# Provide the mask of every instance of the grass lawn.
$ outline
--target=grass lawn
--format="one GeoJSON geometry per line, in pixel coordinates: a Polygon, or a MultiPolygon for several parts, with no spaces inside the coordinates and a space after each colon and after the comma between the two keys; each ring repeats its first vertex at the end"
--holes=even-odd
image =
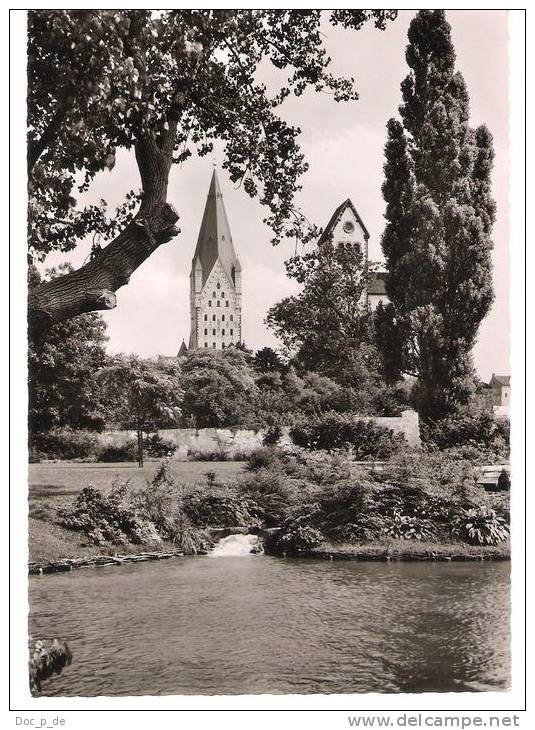
{"type": "MultiPolygon", "coordinates": [[[[161,460],[147,461],[142,469],[138,468],[137,464],[129,462],[108,464],[100,463],[82,463],[64,462],[29,464],[29,503],[44,500],[55,506],[69,502],[86,486],[91,485],[104,491],[110,488],[115,478],[128,479],[133,486],[143,486],[146,480],[151,480],[161,460]]],[[[190,462],[170,461],[171,471],[177,483],[193,484],[206,482],[206,472],[215,472],[217,481],[233,482],[244,471],[244,462],[190,462]]]]}

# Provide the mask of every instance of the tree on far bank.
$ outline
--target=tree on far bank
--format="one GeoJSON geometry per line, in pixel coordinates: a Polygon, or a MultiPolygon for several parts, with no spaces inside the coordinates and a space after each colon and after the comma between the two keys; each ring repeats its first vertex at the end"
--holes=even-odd
{"type": "Polygon", "coordinates": [[[124,427],[136,430],[138,445],[138,465],[143,467],[143,432],[161,427],[175,427],[180,417],[182,396],[178,380],[178,370],[172,366],[163,366],[141,359],[134,355],[129,356],[119,355],[110,359],[107,366],[99,373],[99,383],[108,408],[108,413],[124,427]]]}
{"type": "Polygon", "coordinates": [[[321,10],[118,10],[31,10],[28,16],[28,101],[29,251],[32,259],[41,259],[51,252],[72,250],[84,237],[94,237],[90,259],[78,269],[33,288],[29,302],[30,333],[39,337],[51,325],[82,313],[115,307],[117,290],[128,283],[131,275],[159,246],[177,236],[179,215],[167,199],[169,170],[174,163],[183,164],[192,154],[209,155],[216,140],[225,145],[224,166],[233,182],[266,207],[275,242],[286,236],[306,238],[311,234],[303,224],[303,216],[295,209],[293,199],[307,165],[298,144],[299,128],[288,125],[276,112],[290,94],[300,96],[308,89],[331,94],[336,102],[358,99],[352,79],[337,78],[330,71],[331,60],[325,51],[322,19],[355,31],[371,20],[380,30],[397,15],[393,10],[335,10],[323,15],[321,10]],[[108,211],[105,199],[96,205],[78,206],[77,195],[87,192],[99,171],[112,170],[119,150],[132,151],[138,167],[141,189],[130,191],[116,211],[108,211]],[[257,70],[266,63],[275,67],[282,83],[272,95],[258,79],[257,70]]]}
{"type": "Polygon", "coordinates": [[[481,321],[489,311],[493,299],[491,251],[491,233],[495,215],[495,205],[491,195],[491,173],[494,155],[491,134],[484,125],[474,129],[469,126],[469,97],[463,77],[455,68],[455,52],[444,10],[421,10],[409,26],[406,58],[410,71],[401,86],[403,102],[399,109],[401,120],[388,121],[383,195],[386,202],[386,226],[381,243],[389,272],[386,285],[390,304],[377,308],[376,319],[378,342],[382,351],[384,371],[392,382],[405,373],[418,377],[416,392],[421,416],[430,420],[442,418],[469,401],[473,388],[472,351],[481,321]]]}
{"type": "MultiPolygon", "coordinates": [[[[52,326],[45,341],[31,342],[28,355],[28,416],[30,433],[41,432],[55,427],[68,426],[77,429],[87,429],[102,430],[105,423],[104,410],[97,378],[99,370],[104,367],[106,360],[106,323],[98,313],[87,313],[52,326]]],[[[29,289],[41,285],[42,277],[33,265],[29,270],[29,289]]],[[[65,266],[47,271],[47,278],[64,275],[70,268],[65,266]]]]}
{"type": "Polygon", "coordinates": [[[380,365],[379,355],[374,343],[373,321],[366,303],[365,294],[369,273],[364,266],[363,256],[357,244],[341,243],[334,245],[332,241],[328,240],[316,245],[309,253],[295,256],[287,262],[287,275],[302,285],[301,293],[286,298],[276,304],[268,311],[266,322],[285,346],[294,364],[302,371],[312,371],[328,377],[339,383],[361,389],[374,388],[379,384],[378,370],[380,365]]]}
{"type": "Polygon", "coordinates": [[[257,392],[250,365],[250,357],[237,348],[228,348],[222,351],[206,350],[194,350],[189,352],[181,365],[180,383],[183,391],[182,414],[185,422],[194,423],[196,428],[213,427],[227,427],[242,426],[254,408],[257,392]]]}
{"type": "Polygon", "coordinates": [[[260,373],[282,372],[288,369],[277,351],[270,347],[264,347],[255,352],[252,363],[255,370],[260,373]]]}

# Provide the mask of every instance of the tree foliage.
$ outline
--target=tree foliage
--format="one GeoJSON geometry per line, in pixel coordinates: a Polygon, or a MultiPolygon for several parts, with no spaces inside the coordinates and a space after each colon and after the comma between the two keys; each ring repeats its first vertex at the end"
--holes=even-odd
{"type": "Polygon", "coordinates": [[[118,423],[124,428],[138,428],[142,430],[150,430],[160,427],[175,427],[180,416],[180,407],[182,396],[177,369],[172,366],[158,364],[151,361],[141,359],[134,355],[117,355],[109,358],[107,365],[99,374],[99,382],[103,399],[107,406],[108,419],[118,423]]]}
{"type": "MultiPolygon", "coordinates": [[[[224,166],[233,182],[241,184],[248,195],[258,198],[267,210],[266,221],[273,229],[275,242],[285,235],[307,237],[302,216],[295,210],[293,199],[307,166],[298,144],[299,129],[285,123],[276,111],[290,94],[300,96],[308,89],[330,92],[336,102],[358,99],[352,80],[335,77],[330,71],[331,60],[324,49],[321,10],[37,10],[29,12],[28,37],[28,108],[29,240],[31,257],[41,258],[52,250],[70,251],[84,236],[100,234],[106,246],[95,245],[90,262],[60,280],[37,287],[30,300],[31,323],[36,332],[79,313],[115,306],[115,291],[127,283],[131,274],[158,246],[176,236],[178,215],[166,200],[170,164],[184,162],[194,153],[208,155],[217,139],[225,145],[224,166]],[[119,149],[134,151],[141,179],[141,190],[132,190],[116,211],[108,211],[104,199],[100,205],[78,205],[77,198],[88,189],[98,172],[113,169],[119,149]],[[281,83],[274,95],[258,80],[258,68],[268,62],[280,72],[281,83]]],[[[381,29],[396,11],[372,10],[337,10],[324,17],[334,24],[357,30],[370,20],[381,29]]]]}
{"type": "Polygon", "coordinates": [[[491,232],[495,214],[490,177],[493,160],[492,138],[485,125],[473,130],[469,124],[469,97],[463,77],[455,68],[455,52],[444,10],[422,10],[416,15],[409,28],[406,58],[410,71],[401,86],[403,102],[399,109],[401,121],[389,120],[383,193],[386,203],[387,224],[381,241],[388,268],[387,292],[391,303],[377,311],[378,340],[384,355],[386,372],[393,381],[402,373],[417,375],[420,410],[423,416],[436,419],[453,411],[458,403],[466,403],[472,390],[472,368],[471,353],[481,321],[489,310],[493,299],[491,253],[491,232]]]}
{"type": "Polygon", "coordinates": [[[303,369],[316,371],[339,382],[356,386],[361,386],[377,375],[379,364],[378,354],[374,345],[372,319],[367,306],[365,293],[370,271],[365,268],[363,257],[357,244],[349,243],[334,244],[329,239],[315,246],[309,253],[292,257],[287,263],[287,274],[303,286],[299,294],[284,299],[269,310],[266,321],[283,343],[298,366],[303,369]]]}
{"type": "MultiPolygon", "coordinates": [[[[69,426],[79,430],[84,428],[100,430],[104,427],[104,413],[98,381],[98,371],[105,366],[106,359],[105,344],[107,340],[106,323],[98,313],[87,313],[52,326],[45,341],[30,342],[28,359],[29,431],[35,433],[62,426],[69,426]]],[[[29,267],[29,289],[39,285],[42,279],[35,267],[29,267]]],[[[51,279],[64,273],[69,267],[48,270],[46,277],[51,279]]]]}
{"type": "Polygon", "coordinates": [[[252,409],[252,405],[256,398],[257,388],[253,379],[248,356],[236,348],[228,348],[224,351],[190,351],[181,366],[181,386],[183,390],[182,408],[183,412],[183,423],[192,423],[196,428],[211,427],[233,427],[244,423],[252,409]]]}

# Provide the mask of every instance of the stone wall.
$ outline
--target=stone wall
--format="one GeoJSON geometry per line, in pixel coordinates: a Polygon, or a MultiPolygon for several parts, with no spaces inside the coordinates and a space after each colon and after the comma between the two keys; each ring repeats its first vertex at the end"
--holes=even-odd
{"type": "MultiPolygon", "coordinates": [[[[237,430],[212,428],[198,429],[183,429],[161,429],[159,432],[161,436],[176,444],[177,449],[173,458],[182,460],[195,453],[209,454],[218,453],[232,458],[238,455],[246,456],[262,444],[264,432],[242,429],[237,430]]],[[[365,420],[371,420],[379,425],[392,429],[395,433],[403,433],[409,445],[417,448],[420,444],[419,423],[418,414],[411,410],[406,410],[398,417],[361,417],[365,420]]],[[[136,437],[135,431],[110,431],[99,435],[102,443],[120,445],[136,437]]],[[[287,446],[292,443],[288,428],[284,428],[280,443],[287,446]]]]}

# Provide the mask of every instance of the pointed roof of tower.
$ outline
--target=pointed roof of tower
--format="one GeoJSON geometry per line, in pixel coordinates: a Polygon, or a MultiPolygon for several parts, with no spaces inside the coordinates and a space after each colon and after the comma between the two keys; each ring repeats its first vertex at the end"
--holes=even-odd
{"type": "Polygon", "coordinates": [[[185,343],[184,339],[183,339],[177,355],[177,357],[181,357],[186,355],[188,351],[188,348],[185,343]]]}
{"type": "Polygon", "coordinates": [[[356,219],[362,228],[366,240],[369,240],[369,233],[365,225],[350,198],[348,198],[337,207],[319,239],[318,244],[325,242],[330,236],[333,230],[339,221],[342,214],[348,206],[351,209],[356,219]]]}
{"type": "Polygon", "coordinates": [[[194,266],[200,262],[202,269],[202,284],[204,285],[218,258],[231,281],[233,281],[232,272],[233,267],[238,268],[239,263],[233,244],[220,186],[215,169],[214,169],[193,260],[194,266]]]}

